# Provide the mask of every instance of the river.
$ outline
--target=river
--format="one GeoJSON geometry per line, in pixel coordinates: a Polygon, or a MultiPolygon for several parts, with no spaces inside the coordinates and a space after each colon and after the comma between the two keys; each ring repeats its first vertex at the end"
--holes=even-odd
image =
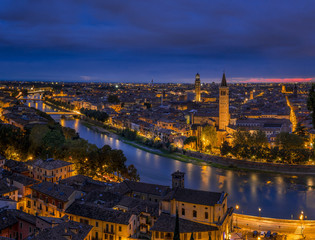
{"type": "MultiPolygon", "coordinates": [[[[106,144],[110,146],[114,149],[122,149],[127,159],[127,164],[134,164],[140,175],[141,181],[151,183],[166,185],[171,185],[171,173],[177,170],[185,172],[185,186],[189,188],[210,191],[223,191],[228,193],[228,205],[231,206],[239,205],[238,213],[254,215],[258,215],[258,208],[261,208],[261,215],[266,217],[291,218],[297,219],[302,210],[308,219],[315,219],[315,181],[314,176],[296,176],[267,173],[245,172],[240,172],[220,169],[208,166],[201,166],[183,162],[149,153],[129,145],[118,140],[96,132],[84,126],[80,120],[68,120],[60,119],[60,115],[52,115],[55,120],[59,121],[62,126],[73,128],[79,133],[81,137],[100,147],[106,144]]],[[[28,101],[26,105],[31,106],[43,111],[58,111],[40,101],[28,101]]]]}

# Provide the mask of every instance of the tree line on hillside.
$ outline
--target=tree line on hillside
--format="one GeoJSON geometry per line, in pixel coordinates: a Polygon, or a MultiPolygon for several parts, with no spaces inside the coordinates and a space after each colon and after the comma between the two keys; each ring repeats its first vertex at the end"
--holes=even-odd
{"type": "Polygon", "coordinates": [[[126,158],[124,154],[121,150],[113,150],[110,146],[106,145],[100,148],[79,137],[79,136],[73,129],[63,127],[54,121],[49,121],[48,125],[36,125],[28,129],[24,132],[12,125],[6,124],[0,124],[0,154],[9,159],[19,160],[23,161],[32,157],[33,159],[38,158],[46,159],[47,157],[51,157],[75,163],[78,173],[93,177],[96,175],[101,176],[109,173],[112,174],[116,174],[117,176],[133,180],[139,180],[139,176],[136,169],[133,165],[126,166],[126,158]]]}

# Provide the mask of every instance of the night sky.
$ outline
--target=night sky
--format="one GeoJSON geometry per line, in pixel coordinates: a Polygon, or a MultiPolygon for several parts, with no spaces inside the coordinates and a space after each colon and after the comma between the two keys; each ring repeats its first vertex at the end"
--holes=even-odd
{"type": "Polygon", "coordinates": [[[219,81],[224,70],[229,82],[304,81],[315,80],[315,0],[298,0],[210,0],[160,0],[156,1],[144,0],[91,0],[87,1],[81,0],[0,0],[0,80],[38,80],[128,82],[150,82],[152,78],[157,82],[193,82],[196,72],[200,73],[202,82],[219,81]]]}

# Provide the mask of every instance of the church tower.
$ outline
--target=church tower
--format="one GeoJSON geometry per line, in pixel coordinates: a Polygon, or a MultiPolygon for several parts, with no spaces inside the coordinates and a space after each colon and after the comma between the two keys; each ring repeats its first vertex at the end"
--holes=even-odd
{"type": "Polygon", "coordinates": [[[184,177],[185,173],[181,172],[178,169],[176,172],[172,173],[172,188],[181,187],[179,188],[184,188],[184,177]]]}
{"type": "Polygon", "coordinates": [[[230,117],[229,110],[229,89],[227,85],[225,74],[224,72],[223,75],[220,88],[219,89],[219,130],[226,130],[226,128],[229,124],[230,117]]]}
{"type": "Polygon", "coordinates": [[[200,76],[198,72],[195,77],[195,101],[197,102],[201,102],[201,87],[200,76]]]}

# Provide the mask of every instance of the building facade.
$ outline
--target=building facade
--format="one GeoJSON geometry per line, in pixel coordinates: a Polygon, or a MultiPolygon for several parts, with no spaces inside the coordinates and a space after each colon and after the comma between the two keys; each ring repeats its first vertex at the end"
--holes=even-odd
{"type": "Polygon", "coordinates": [[[53,182],[57,182],[60,180],[71,177],[74,175],[74,165],[75,164],[60,160],[49,159],[45,160],[39,159],[35,159],[37,160],[30,161],[28,162],[28,166],[30,173],[30,177],[34,178],[35,180],[53,182]]]}

